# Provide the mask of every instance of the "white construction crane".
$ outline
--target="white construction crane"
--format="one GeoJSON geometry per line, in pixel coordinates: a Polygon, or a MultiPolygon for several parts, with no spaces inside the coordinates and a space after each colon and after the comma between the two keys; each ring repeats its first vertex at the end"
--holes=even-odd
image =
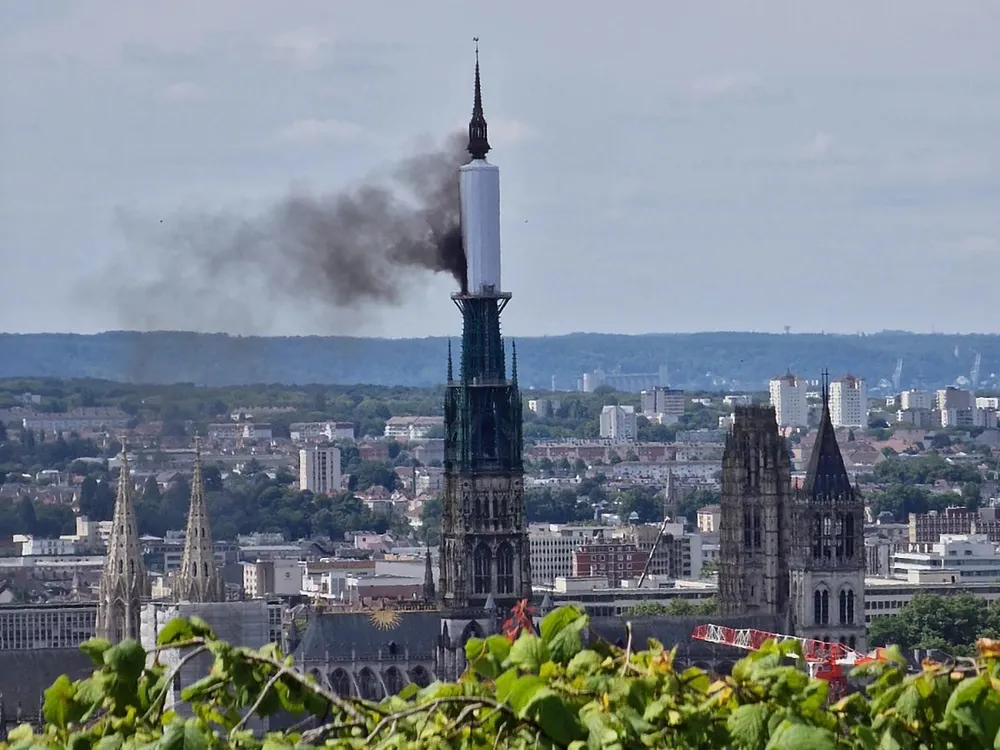
{"type": "Polygon", "coordinates": [[[894,390],[894,394],[898,395],[900,392],[901,380],[901,376],[903,364],[903,358],[899,357],[897,361],[892,378],[892,385],[894,390]]]}

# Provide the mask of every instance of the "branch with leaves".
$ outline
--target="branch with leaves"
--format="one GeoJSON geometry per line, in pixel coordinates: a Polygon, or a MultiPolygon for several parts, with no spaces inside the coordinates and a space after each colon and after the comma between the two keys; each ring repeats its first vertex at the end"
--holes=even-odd
{"type": "Polygon", "coordinates": [[[771,643],[735,664],[732,675],[714,679],[698,668],[679,669],[674,652],[655,641],[636,643],[628,625],[625,649],[589,637],[588,618],[578,609],[566,606],[547,615],[537,628],[530,626],[526,601],[513,611],[506,633],[471,639],[464,648],[469,668],[455,683],[437,682],[425,688],[412,685],[378,703],[339,695],[304,674],[272,644],[256,651],[219,641],[208,625],[197,618],[173,620],[160,634],[158,646],[147,653],[135,640],[113,645],[95,638],[83,646],[96,665],[91,677],[74,683],[63,676],[45,693],[44,730],[23,726],[11,733],[8,746],[21,750],[43,748],[85,750],[246,748],[250,750],[288,750],[313,747],[418,750],[425,748],[519,749],[650,748],[734,748],[738,750],[1000,748],[1000,643],[982,639],[978,656],[949,667],[927,663],[919,674],[909,674],[899,653],[890,649],[888,662],[866,666],[852,675],[866,687],[831,705],[827,684],[802,672],[797,642],[771,643]],[[175,676],[210,661],[202,677],[172,697],[175,676]],[[260,729],[281,713],[294,728],[283,732],[260,729]]]}

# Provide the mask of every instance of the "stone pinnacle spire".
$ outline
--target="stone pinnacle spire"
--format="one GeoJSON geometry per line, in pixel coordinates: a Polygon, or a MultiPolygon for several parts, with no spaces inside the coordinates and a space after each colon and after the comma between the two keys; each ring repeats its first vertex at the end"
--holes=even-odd
{"type": "Polygon", "coordinates": [[[423,594],[425,601],[430,602],[435,601],[436,594],[432,566],[432,560],[430,547],[428,547],[425,556],[425,575],[423,587],[423,594]]]}
{"type": "Polygon", "coordinates": [[[224,600],[222,582],[215,565],[214,548],[205,493],[199,440],[196,436],[195,445],[196,452],[184,549],[181,567],[176,576],[174,588],[175,599],[195,602],[212,602],[224,600]]]}
{"type": "Polygon", "coordinates": [[[121,467],[105,565],[100,582],[96,634],[112,642],[117,642],[127,638],[138,639],[140,634],[140,618],[141,598],[148,596],[148,581],[142,560],[136,519],[132,499],[132,481],[128,463],[126,443],[122,440],[121,467]]]}
{"type": "Polygon", "coordinates": [[[469,127],[469,138],[468,151],[474,160],[484,160],[490,149],[487,132],[487,124],[483,110],[480,75],[478,37],[474,38],[476,45],[476,54],[474,93],[474,105],[469,127]]]}

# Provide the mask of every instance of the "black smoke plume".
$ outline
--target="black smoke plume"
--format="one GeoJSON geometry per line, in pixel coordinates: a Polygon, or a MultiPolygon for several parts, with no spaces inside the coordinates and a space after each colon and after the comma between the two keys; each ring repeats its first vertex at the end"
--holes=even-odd
{"type": "Polygon", "coordinates": [[[131,329],[177,328],[252,333],[264,332],[278,305],[308,307],[314,315],[350,311],[353,315],[367,307],[399,304],[418,270],[451,274],[462,291],[467,289],[467,264],[461,235],[458,167],[468,159],[461,135],[454,135],[438,149],[404,160],[381,179],[373,178],[333,194],[319,195],[294,191],[257,215],[186,211],[158,222],[120,211],[119,218],[127,243],[127,254],[113,276],[107,299],[114,300],[124,327],[131,329]]]}

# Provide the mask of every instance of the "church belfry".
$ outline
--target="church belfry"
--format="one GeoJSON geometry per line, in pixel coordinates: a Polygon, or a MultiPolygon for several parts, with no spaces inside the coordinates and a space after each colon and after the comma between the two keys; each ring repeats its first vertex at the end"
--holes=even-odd
{"type": "Polygon", "coordinates": [[[179,601],[202,602],[218,602],[224,600],[224,585],[215,564],[214,547],[203,479],[200,445],[196,437],[195,442],[196,454],[191,489],[190,502],[181,568],[176,573],[173,586],[174,597],[179,601]]]}
{"type": "Polygon", "coordinates": [[[142,560],[135,514],[132,502],[132,482],[128,461],[126,445],[122,442],[121,467],[105,566],[100,579],[96,635],[115,643],[127,638],[140,639],[140,619],[142,599],[148,595],[148,581],[142,560]]]}
{"type": "Polygon", "coordinates": [[[485,160],[489,149],[482,99],[477,48],[473,114],[470,122],[468,151],[473,159],[460,169],[461,218],[464,247],[468,264],[467,288],[452,297],[463,318],[463,331],[457,379],[451,367],[450,348],[445,406],[445,477],[438,599],[449,611],[482,610],[490,598],[504,613],[519,600],[531,596],[531,579],[528,542],[524,519],[522,445],[522,402],[516,379],[516,359],[512,363],[512,376],[508,379],[505,347],[500,324],[501,313],[512,296],[500,289],[500,193],[498,168],[485,160]]]}
{"type": "Polygon", "coordinates": [[[864,599],[865,553],[864,544],[864,504],[859,492],[851,483],[840,451],[830,413],[828,376],[824,372],[822,392],[823,406],[818,432],[810,458],[804,484],[794,495],[793,522],[795,543],[791,551],[790,571],[793,621],[797,635],[830,641],[838,641],[858,650],[864,650],[866,633],[864,599]]]}
{"type": "Polygon", "coordinates": [[[790,461],[786,443],[779,433],[774,408],[755,405],[736,408],[733,426],[727,438],[723,457],[720,532],[719,604],[722,615],[787,613],[789,585],[788,577],[790,461]]]}

